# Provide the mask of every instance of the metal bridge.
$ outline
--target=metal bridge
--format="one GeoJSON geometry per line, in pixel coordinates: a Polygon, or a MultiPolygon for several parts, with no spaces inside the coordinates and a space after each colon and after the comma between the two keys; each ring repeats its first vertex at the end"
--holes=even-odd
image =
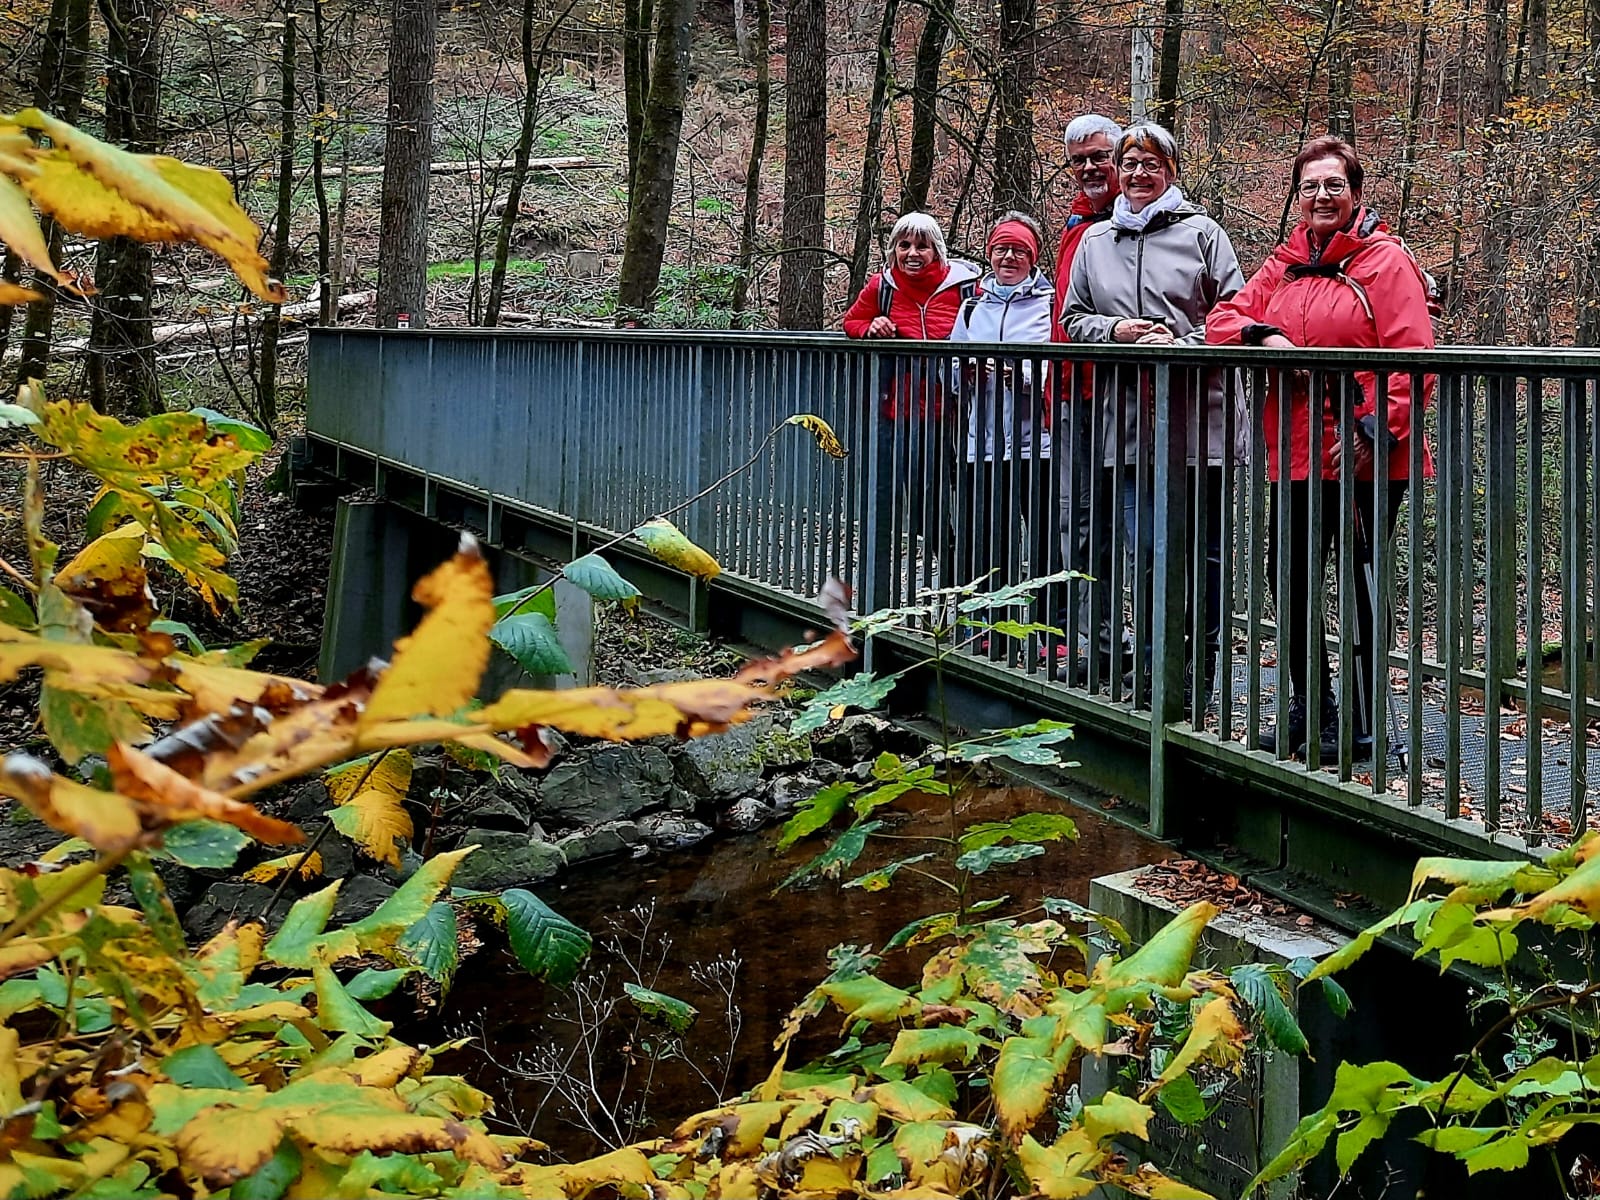
{"type": "MultiPolygon", "coordinates": [[[[972,640],[950,661],[951,705],[962,724],[991,728],[1049,716],[1076,722],[1076,778],[1117,799],[1116,815],[1333,917],[1330,892],[1394,901],[1419,854],[1518,857],[1568,842],[1589,825],[1598,767],[1589,727],[1600,715],[1594,659],[1600,595],[1600,353],[1466,349],[1424,353],[986,345],[850,341],[831,336],[680,332],[316,331],[311,336],[306,466],[432,524],[469,528],[507,557],[558,565],[702,491],[754,455],[757,461],[673,517],[725,570],[709,587],[667,569],[624,541],[612,561],[648,595],[714,635],[775,648],[824,621],[812,598],[831,576],[851,583],[859,612],[913,603],[919,592],[992,572],[1001,583],[1073,567],[1100,581],[1051,587],[1030,617],[1061,630],[972,640]],[[1356,547],[1363,482],[1350,469],[1363,372],[1375,372],[1380,393],[1404,381],[1435,399],[1410,411],[1409,489],[1374,489],[1372,527],[1397,524],[1393,540],[1376,539],[1369,572],[1355,553],[1334,553],[1326,577],[1307,562],[1307,653],[1326,652],[1339,737],[1325,763],[1313,735],[1302,759],[1261,749],[1260,733],[1288,715],[1275,596],[1288,595],[1294,541],[1356,547]],[[1293,513],[1275,503],[1262,416],[1275,391],[1298,388],[1337,419],[1345,470],[1293,513]],[[1220,548],[1218,688],[1207,703],[1205,645],[1207,530],[1220,548]],[[1374,686],[1361,688],[1356,607],[1363,584],[1377,596],[1376,645],[1388,646],[1374,686]],[[851,452],[842,462],[823,457],[800,430],[768,434],[798,412],[828,420],[851,452]],[[1020,447],[1044,423],[1055,439],[1033,438],[1008,466],[967,461],[968,432],[1020,447]],[[1120,420],[1078,422],[1066,400],[1099,387],[1120,420]],[[1209,417],[1213,436],[1242,448],[1204,471],[1189,461],[1209,417]],[[1064,561],[1060,529],[1075,529],[1081,511],[1092,540],[1082,561],[1064,561]],[[1362,762],[1353,713],[1362,708],[1376,744],[1362,762]],[[1109,664],[1093,650],[1102,625],[1122,647],[1109,664]],[[1422,438],[1431,443],[1437,474],[1423,478],[1422,438]],[[1219,412],[1205,409],[1208,382],[1226,393],[1219,412]]],[[[870,669],[909,671],[891,699],[902,712],[931,704],[927,633],[908,627],[872,639],[870,669]]],[[[1390,475],[1390,443],[1375,443],[1377,477],[1390,475]]],[[[1312,730],[1329,715],[1311,687],[1312,730]]],[[[1312,422],[1312,460],[1320,458],[1322,427],[1312,422]]]]}

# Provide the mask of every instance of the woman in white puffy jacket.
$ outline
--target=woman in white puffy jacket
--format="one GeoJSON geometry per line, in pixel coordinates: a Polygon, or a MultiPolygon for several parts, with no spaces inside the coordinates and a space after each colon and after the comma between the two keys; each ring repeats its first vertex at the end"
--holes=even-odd
{"type": "MultiPolygon", "coordinates": [[[[1049,532],[1050,442],[1040,362],[1020,356],[958,358],[954,391],[959,395],[965,428],[965,469],[957,499],[958,547],[964,546],[963,566],[966,579],[994,571],[989,587],[1048,572],[1049,532]]],[[[977,293],[962,305],[948,339],[956,343],[1046,343],[1051,341],[1054,288],[1038,266],[1044,236],[1039,224],[1029,215],[1011,210],[993,222],[985,247],[989,268],[980,281],[977,293]]]]}

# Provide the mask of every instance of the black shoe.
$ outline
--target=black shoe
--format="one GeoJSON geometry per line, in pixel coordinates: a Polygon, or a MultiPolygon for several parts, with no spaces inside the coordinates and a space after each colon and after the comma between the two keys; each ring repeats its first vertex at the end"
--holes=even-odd
{"type": "MultiPolygon", "coordinates": [[[[1319,734],[1319,763],[1324,766],[1336,763],[1338,759],[1340,734],[1339,713],[1336,702],[1329,698],[1324,698],[1321,713],[1321,726],[1319,734]]],[[[1368,739],[1368,756],[1370,757],[1370,739],[1368,739]]]]}
{"type": "MultiPolygon", "coordinates": [[[[1298,697],[1291,697],[1286,719],[1286,726],[1288,753],[1291,757],[1303,753],[1305,748],[1307,727],[1307,716],[1304,702],[1298,697]]],[[[1273,726],[1259,732],[1258,741],[1260,748],[1270,753],[1276,754],[1278,749],[1278,730],[1273,726]]]]}

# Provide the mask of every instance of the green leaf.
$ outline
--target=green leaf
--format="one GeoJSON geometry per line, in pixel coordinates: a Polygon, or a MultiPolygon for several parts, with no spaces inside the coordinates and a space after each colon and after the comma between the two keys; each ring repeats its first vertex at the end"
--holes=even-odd
{"type": "Polygon", "coordinates": [[[127,863],[130,889],[144,914],[151,930],[164,950],[176,958],[186,957],[187,949],[179,919],[161,880],[154,870],[148,857],[142,853],[130,857],[127,863]]]}
{"type": "Polygon", "coordinates": [[[1052,574],[1032,578],[987,592],[973,594],[958,603],[958,612],[965,614],[987,609],[1022,606],[1032,602],[1036,593],[1051,584],[1065,582],[1081,577],[1076,571],[1064,570],[1052,574]]]}
{"type": "Polygon", "coordinates": [[[325,887],[295,902],[278,931],[266,945],[263,952],[268,960],[281,966],[304,968],[311,966],[311,950],[326,928],[342,881],[336,880],[325,887]]]}
{"type": "Polygon", "coordinates": [[[981,1039],[971,1030],[961,1026],[945,1025],[931,1028],[902,1030],[897,1036],[888,1056],[883,1060],[884,1066],[905,1065],[911,1066],[958,1061],[964,1065],[970,1063],[981,1048],[981,1039]]]}
{"type": "Polygon", "coordinates": [[[246,1082],[232,1070],[211,1045],[192,1045],[169,1055],[161,1061],[159,1070],[178,1086],[236,1090],[247,1089],[246,1082]]]}
{"type": "Polygon", "coordinates": [[[364,1150],[350,1162],[340,1177],[339,1188],[341,1194],[350,1196],[375,1195],[431,1196],[440,1194],[443,1180],[430,1166],[411,1155],[390,1153],[379,1156],[364,1150]]]}
{"type": "Polygon", "coordinates": [[[1072,900],[1055,897],[1044,897],[1040,903],[1048,915],[1059,917],[1064,916],[1076,922],[1088,925],[1097,925],[1125,948],[1130,947],[1132,940],[1125,927],[1118,921],[1104,914],[1098,913],[1072,900]]]}
{"type": "Polygon", "coordinates": [[[1323,1109],[1303,1117],[1292,1132],[1286,1144],[1270,1162],[1253,1178],[1243,1194],[1242,1200],[1248,1200],[1262,1185],[1290,1175],[1316,1159],[1339,1124],[1338,1113],[1329,1109],[1323,1109]]]}
{"type": "Polygon", "coordinates": [[[251,1175],[233,1184],[227,1191],[232,1200],[280,1200],[301,1172],[301,1156],[292,1138],[285,1136],[272,1157],[251,1175]]]}
{"type": "Polygon", "coordinates": [[[1340,1133],[1336,1143],[1336,1164],[1341,1175],[1347,1174],[1355,1161],[1367,1147],[1386,1132],[1394,1116],[1403,1106],[1415,1083],[1409,1072],[1398,1064],[1380,1061],[1362,1066],[1342,1062],[1337,1070],[1334,1086],[1326,1107],[1339,1113],[1356,1115],[1358,1120],[1340,1133]]]}
{"type": "Polygon", "coordinates": [[[884,947],[885,951],[897,949],[907,944],[922,930],[941,921],[954,921],[955,913],[945,912],[921,917],[905,925],[891,937],[884,947]]]}
{"type": "Polygon", "coordinates": [[[873,672],[867,671],[836,683],[808,701],[790,726],[791,735],[805,735],[827,725],[835,708],[850,707],[867,710],[876,709],[885,699],[898,681],[898,674],[879,679],[873,672]]]}
{"type": "Polygon", "coordinates": [[[869,873],[857,877],[842,884],[847,888],[859,887],[868,892],[874,892],[884,890],[890,886],[895,875],[900,869],[936,857],[932,851],[893,861],[869,873]]]}
{"type": "Polygon", "coordinates": [[[358,1001],[368,1001],[380,999],[390,995],[409,972],[410,968],[376,969],[368,968],[363,970],[350,980],[346,987],[349,994],[358,1001]]]}
{"type": "Polygon", "coordinates": [[[1083,1130],[1092,1142],[1098,1143],[1105,1138],[1131,1134],[1145,1141],[1149,1140],[1148,1121],[1154,1114],[1153,1110],[1139,1101],[1110,1090],[1098,1102],[1084,1106],[1081,1116],[1083,1130]]]}
{"type": "Polygon", "coordinates": [[[967,827],[961,834],[960,843],[962,851],[971,851],[1006,840],[1022,843],[1043,843],[1064,839],[1076,840],[1078,833],[1075,822],[1067,815],[1032,811],[1004,822],[980,822],[967,827]]]}
{"type": "Polygon", "coordinates": [[[854,782],[840,781],[826,785],[808,800],[797,806],[794,814],[784,825],[776,850],[781,853],[799,840],[827,826],[845,807],[847,803],[863,786],[854,782]]]}
{"type": "Polygon", "coordinates": [[[1276,1048],[1297,1055],[1308,1053],[1309,1044],[1279,989],[1276,979],[1266,968],[1258,964],[1247,964],[1233,969],[1229,974],[1230,983],[1260,1019],[1268,1038],[1276,1048]]]}
{"type": "Polygon", "coordinates": [[[389,1032],[390,1023],[379,1020],[350,995],[324,959],[318,957],[313,963],[312,970],[317,998],[316,1024],[324,1030],[353,1033],[361,1037],[381,1038],[389,1032]]]}
{"type": "Polygon", "coordinates": [[[368,917],[346,927],[345,932],[355,935],[366,949],[380,948],[375,943],[398,938],[424,918],[460,863],[476,847],[464,847],[428,859],[368,917]]]}
{"type": "Polygon", "coordinates": [[[1362,957],[1375,943],[1382,934],[1404,923],[1419,921],[1441,905],[1439,900],[1415,900],[1395,911],[1357,935],[1337,951],[1321,960],[1303,980],[1302,985],[1340,971],[1362,957]]]}
{"type": "Polygon", "coordinates": [[[575,675],[575,670],[550,619],[540,612],[524,612],[498,620],[489,632],[489,639],[512,657],[526,673],[536,676],[575,675]]]}
{"type": "Polygon", "coordinates": [[[564,987],[574,979],[581,964],[591,949],[591,938],[587,932],[550,908],[534,894],[523,889],[512,888],[501,893],[500,900],[504,907],[508,939],[515,957],[523,968],[559,987],[564,987]]]}
{"type": "Polygon", "coordinates": [[[976,874],[983,874],[994,867],[1012,864],[1045,854],[1045,848],[1039,844],[1026,843],[1017,845],[989,844],[960,855],[955,862],[957,869],[976,874]]]}
{"type": "Polygon", "coordinates": [[[150,622],[149,628],[153,632],[167,634],[176,639],[181,637],[188,641],[191,653],[200,654],[205,653],[206,647],[190,626],[182,622],[163,618],[159,618],[150,622]]]}
{"type": "Polygon", "coordinates": [[[554,623],[558,617],[554,588],[547,584],[535,584],[493,598],[495,619],[499,621],[514,611],[518,613],[540,613],[554,623]]]}
{"type": "Polygon", "coordinates": [[[562,573],[569,581],[597,600],[618,602],[631,611],[637,608],[641,592],[619,574],[600,555],[591,553],[574,560],[563,568],[562,573]]]}
{"type": "Polygon", "coordinates": [[[1020,640],[1034,634],[1064,636],[1064,632],[1058,627],[1046,623],[1032,622],[1024,623],[1009,619],[990,622],[972,619],[962,619],[959,624],[985,630],[1020,640]]]}
{"type": "Polygon", "coordinates": [[[876,809],[891,803],[908,793],[924,788],[931,781],[933,768],[926,768],[928,775],[922,779],[908,778],[879,785],[856,796],[852,804],[854,810],[858,817],[864,817],[876,809]]]}
{"type": "Polygon", "coordinates": [[[1000,731],[1011,735],[997,741],[984,740],[964,742],[952,747],[952,756],[960,760],[974,762],[1000,757],[1032,765],[1055,765],[1060,763],[1059,755],[1049,747],[1073,737],[1073,727],[1065,722],[1044,721],[1036,723],[1037,727],[1050,726],[1025,735],[1019,731],[1000,731]]]}
{"type": "Polygon", "coordinates": [[[1018,1037],[1010,1037],[1003,1042],[993,1075],[992,1091],[1001,1127],[1008,1137],[1014,1137],[1029,1130],[1046,1111],[1056,1082],[1069,1063],[1073,1047],[1071,1041],[1064,1041],[1060,1047],[1053,1047],[1049,1037],[1018,1037]]]}
{"type": "Polygon", "coordinates": [[[19,426],[34,426],[41,423],[39,416],[30,409],[14,403],[6,402],[0,404],[0,428],[19,426]]]}
{"type": "Polygon", "coordinates": [[[1519,948],[1518,940],[1509,928],[1477,923],[1477,910],[1471,905],[1447,900],[1436,910],[1417,923],[1416,931],[1421,940],[1416,957],[1437,951],[1441,971],[1447,970],[1453,962],[1464,961],[1475,965],[1500,968],[1515,958],[1519,948]]]}
{"type": "Polygon", "coordinates": [[[196,407],[189,410],[190,415],[202,417],[209,431],[231,435],[241,450],[264,452],[272,450],[272,437],[256,426],[207,407],[196,407]]]}
{"type": "Polygon", "coordinates": [[[1431,882],[1451,885],[1453,889],[1445,899],[1450,903],[1478,904],[1497,900],[1508,892],[1531,895],[1544,891],[1558,883],[1561,877],[1547,866],[1523,861],[1483,861],[1430,857],[1419,860],[1414,870],[1410,894],[1414,899],[1426,884],[1431,882]]]}
{"type": "Polygon", "coordinates": [[[922,1002],[910,993],[870,975],[860,975],[847,979],[826,981],[817,990],[840,1008],[849,1020],[863,1020],[873,1024],[885,1024],[916,1015],[922,1009],[922,1002]]]}
{"type": "Polygon", "coordinates": [[[841,833],[829,848],[815,858],[795,870],[780,883],[775,891],[783,890],[794,883],[816,874],[826,878],[837,878],[845,868],[853,864],[863,851],[868,837],[882,827],[882,821],[869,821],[855,825],[841,833]]]}
{"type": "Polygon", "coordinates": [[[1203,930],[1217,909],[1203,900],[1190,906],[1160,929],[1140,950],[1108,967],[1103,975],[1097,972],[1097,980],[1110,989],[1147,982],[1166,987],[1175,987],[1183,981],[1203,930]]]}
{"type": "Polygon", "coordinates": [[[625,993],[645,1018],[663,1023],[679,1035],[685,1033],[698,1017],[698,1010],[692,1005],[680,999],[627,981],[623,984],[625,993]]]}
{"type": "Polygon", "coordinates": [[[240,852],[249,842],[249,836],[230,824],[203,819],[185,822],[165,831],[160,852],[183,866],[198,869],[227,869],[234,865],[240,852]]]}
{"type": "Polygon", "coordinates": [[[30,604],[17,592],[7,587],[0,586],[0,623],[22,628],[32,628],[36,623],[35,614],[30,604]]]}
{"type": "Polygon", "coordinates": [[[446,901],[436,901],[423,916],[402,936],[397,944],[399,950],[433,980],[448,988],[459,965],[458,923],[454,907],[446,901]]]}
{"type": "Polygon", "coordinates": [[[1210,1111],[1201,1092],[1191,1075],[1186,1072],[1171,1080],[1156,1093],[1157,1100],[1173,1119],[1183,1125],[1193,1125],[1205,1120],[1210,1111]]]}

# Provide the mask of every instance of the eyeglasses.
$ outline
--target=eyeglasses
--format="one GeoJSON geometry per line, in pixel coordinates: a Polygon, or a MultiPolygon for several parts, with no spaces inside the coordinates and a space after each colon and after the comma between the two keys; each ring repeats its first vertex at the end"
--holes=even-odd
{"type": "Polygon", "coordinates": [[[1024,247],[1008,244],[1001,244],[992,248],[990,252],[990,258],[999,258],[1004,256],[1025,258],[1029,257],[1029,251],[1024,247]]]}
{"type": "Polygon", "coordinates": [[[1113,151],[1101,149],[1082,155],[1068,155],[1067,162],[1070,168],[1076,170],[1090,165],[1102,166],[1111,161],[1113,155],[1113,151]]]}
{"type": "Polygon", "coordinates": [[[1319,181],[1304,181],[1297,188],[1300,198],[1313,199],[1321,192],[1325,192],[1330,197],[1336,198],[1346,193],[1349,189],[1349,183],[1343,179],[1333,178],[1319,181]]]}
{"type": "Polygon", "coordinates": [[[1131,176],[1142,172],[1151,175],[1161,174],[1165,169],[1165,164],[1155,159],[1132,159],[1124,158],[1119,165],[1120,171],[1131,176]]]}

